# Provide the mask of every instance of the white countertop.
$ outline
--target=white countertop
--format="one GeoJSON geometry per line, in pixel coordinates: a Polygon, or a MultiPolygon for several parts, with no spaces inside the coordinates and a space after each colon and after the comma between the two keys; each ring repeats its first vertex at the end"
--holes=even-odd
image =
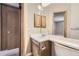
{"type": "Polygon", "coordinates": [[[79,50],[79,40],[77,39],[65,38],[62,36],[50,35],[41,36],[41,34],[32,34],[31,37],[32,38],[37,41],[40,42],[44,41],[49,40],[53,42],[59,43],[63,45],[71,47],[76,49],[79,50]]]}

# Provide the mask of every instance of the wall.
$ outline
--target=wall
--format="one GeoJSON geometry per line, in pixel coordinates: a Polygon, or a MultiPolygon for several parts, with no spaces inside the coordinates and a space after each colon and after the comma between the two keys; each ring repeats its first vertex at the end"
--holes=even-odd
{"type": "Polygon", "coordinates": [[[29,43],[30,45],[29,41],[30,43],[29,35],[29,31],[28,33],[29,30],[28,21],[29,23],[28,18],[28,13],[29,15],[28,10],[28,4],[22,4],[21,15],[21,55],[23,55],[23,56],[28,54],[30,50],[30,46],[29,43]]]}
{"type": "Polygon", "coordinates": [[[70,37],[72,38],[79,39],[79,34],[78,36],[79,32],[79,6],[78,8],[79,4],[71,4],[71,18],[70,31],[70,37]]]}
{"type": "MultiPolygon", "coordinates": [[[[39,14],[40,12],[37,7],[39,5],[37,4],[29,3],[28,6],[29,15],[28,13],[29,17],[28,15],[29,21],[29,34],[40,33],[40,28],[35,28],[34,25],[34,14],[39,14]]],[[[47,33],[47,28],[42,28],[42,33],[47,33]]],[[[44,11],[40,14],[45,15],[45,11],[44,11]]]]}

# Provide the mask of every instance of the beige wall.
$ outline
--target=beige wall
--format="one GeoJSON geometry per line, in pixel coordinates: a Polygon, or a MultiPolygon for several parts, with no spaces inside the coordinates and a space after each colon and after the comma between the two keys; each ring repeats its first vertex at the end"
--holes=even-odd
{"type": "Polygon", "coordinates": [[[79,39],[79,34],[78,36],[79,32],[79,4],[71,4],[71,17],[70,30],[70,37],[72,38],[79,39]],[[72,28],[72,29],[71,30],[71,28],[72,28]]]}
{"type": "Polygon", "coordinates": [[[29,42],[30,42],[29,38],[29,34],[28,30],[29,32],[28,28],[29,30],[28,21],[28,4],[22,4],[22,8],[21,13],[22,11],[21,16],[21,23],[22,21],[21,26],[21,31],[22,29],[21,33],[21,37],[22,35],[21,40],[21,55],[26,55],[29,51],[29,47],[30,49],[29,45],[30,47],[29,42]]]}

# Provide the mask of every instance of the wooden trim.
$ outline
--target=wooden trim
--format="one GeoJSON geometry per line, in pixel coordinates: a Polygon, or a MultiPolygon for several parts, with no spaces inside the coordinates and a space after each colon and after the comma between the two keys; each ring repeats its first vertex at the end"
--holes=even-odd
{"type": "Polygon", "coordinates": [[[20,6],[19,5],[20,11],[19,9],[20,18],[19,16],[20,20],[20,43],[19,52],[19,56],[21,56],[21,4],[19,4],[20,6]]]}
{"type": "Polygon", "coordinates": [[[2,39],[1,35],[1,31],[2,33],[1,28],[1,22],[2,14],[1,16],[2,12],[2,7],[0,3],[0,51],[2,46],[1,43],[2,45],[2,43],[1,37],[2,39]]]}
{"type": "Polygon", "coordinates": [[[31,52],[33,56],[33,52],[32,51],[33,51],[32,46],[32,38],[30,38],[31,43],[31,52]]]}
{"type": "Polygon", "coordinates": [[[67,37],[67,12],[65,10],[64,15],[64,37],[67,37]]]}
{"type": "Polygon", "coordinates": [[[23,55],[23,49],[21,48],[25,48],[22,46],[24,46],[23,41],[24,43],[24,4],[22,2],[21,7],[21,41],[20,52],[22,57],[23,55]]]}
{"type": "MultiPolygon", "coordinates": [[[[2,20],[1,21],[1,51],[2,49],[2,20]]],[[[1,6],[1,14],[2,14],[2,4],[0,4],[1,6]]],[[[1,15],[1,19],[2,19],[2,15],[1,15]]]]}

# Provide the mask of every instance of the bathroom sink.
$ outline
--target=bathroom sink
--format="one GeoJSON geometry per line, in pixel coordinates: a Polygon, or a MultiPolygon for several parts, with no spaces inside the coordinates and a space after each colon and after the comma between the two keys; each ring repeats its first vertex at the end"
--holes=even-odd
{"type": "Polygon", "coordinates": [[[40,42],[43,41],[48,40],[48,36],[44,34],[33,34],[31,37],[40,42]]]}

